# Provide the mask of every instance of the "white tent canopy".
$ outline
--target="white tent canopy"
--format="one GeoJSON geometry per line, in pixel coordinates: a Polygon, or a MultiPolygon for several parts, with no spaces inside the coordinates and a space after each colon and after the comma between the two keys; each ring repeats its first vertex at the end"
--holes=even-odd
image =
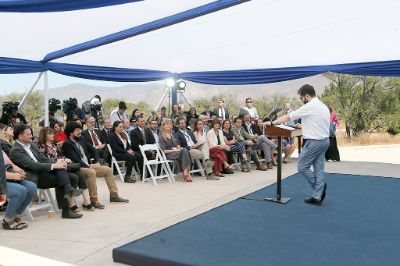
{"type": "MultiPolygon", "coordinates": [[[[173,72],[282,67],[380,61],[399,59],[398,48],[400,44],[399,24],[400,10],[400,2],[393,0],[369,1],[327,1],[307,0],[303,1],[287,0],[254,0],[218,12],[149,33],[56,60],[58,62],[119,67],[165,70],[173,72]]],[[[0,56],[39,60],[50,52],[138,25],[213,1],[146,0],[147,1],[103,8],[59,13],[21,14],[17,13],[1,14],[0,23],[8,26],[0,28],[1,39],[0,56]]]]}

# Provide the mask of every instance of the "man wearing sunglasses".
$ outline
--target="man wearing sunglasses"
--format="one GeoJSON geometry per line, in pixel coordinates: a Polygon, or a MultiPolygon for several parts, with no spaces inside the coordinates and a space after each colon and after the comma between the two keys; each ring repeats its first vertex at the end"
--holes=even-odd
{"type": "Polygon", "coordinates": [[[246,106],[240,108],[239,115],[243,116],[247,113],[249,114],[252,120],[255,120],[259,118],[259,116],[257,110],[253,105],[253,99],[249,97],[250,98],[246,98],[246,106]]]}

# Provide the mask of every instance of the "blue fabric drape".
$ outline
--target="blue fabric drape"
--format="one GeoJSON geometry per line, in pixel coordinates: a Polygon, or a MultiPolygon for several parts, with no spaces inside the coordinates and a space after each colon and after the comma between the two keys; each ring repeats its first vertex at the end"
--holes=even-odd
{"type": "Polygon", "coordinates": [[[77,10],[95,8],[128,3],[133,2],[144,1],[142,0],[0,0],[0,12],[56,12],[77,10]]]}
{"type": "Polygon", "coordinates": [[[70,64],[57,63],[53,63],[49,62],[51,63],[47,63],[48,69],[53,72],[68,76],[71,76],[79,78],[97,80],[111,81],[122,82],[144,82],[162,80],[173,76],[173,74],[169,72],[165,71],[150,70],[140,69],[134,69],[118,68],[99,66],[90,66],[70,64]]]}
{"type": "Polygon", "coordinates": [[[52,52],[45,56],[44,61],[49,61],[70,55],[95,48],[103,45],[108,44],[125,39],[142,34],[169,26],[217,11],[246,2],[251,0],[220,0],[204,5],[179,13],[147,23],[125,30],[102,37],[66,48],[53,52],[52,52]]]}
{"type": "Polygon", "coordinates": [[[375,62],[328,65],[278,68],[243,70],[212,71],[196,72],[186,72],[179,74],[166,71],[139,69],[120,68],[100,66],[93,66],[37,61],[0,57],[0,74],[36,73],[37,72],[50,71],[64,75],[87,79],[122,82],[145,82],[165,79],[169,77],[180,78],[191,81],[201,83],[221,85],[233,85],[256,84],[279,82],[307,77],[320,74],[328,71],[338,73],[356,75],[379,76],[400,76],[400,60],[375,62]]]}
{"type": "Polygon", "coordinates": [[[291,67],[263,69],[241,70],[213,71],[195,72],[185,72],[180,74],[180,78],[195,82],[208,84],[231,85],[257,84],[278,82],[302,78],[320,74],[328,71],[338,73],[356,75],[379,76],[400,76],[400,60],[396,60],[392,61],[371,62],[361,63],[357,63],[330,65],[291,67]]]}
{"type": "Polygon", "coordinates": [[[0,74],[13,74],[30,73],[34,73],[41,72],[45,70],[45,66],[42,62],[29,60],[12,58],[0,57],[0,74]]]}

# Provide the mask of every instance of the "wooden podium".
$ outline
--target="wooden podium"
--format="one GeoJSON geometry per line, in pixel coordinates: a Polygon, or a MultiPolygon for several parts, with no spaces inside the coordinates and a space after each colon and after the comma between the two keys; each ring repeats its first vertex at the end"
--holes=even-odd
{"type": "Polygon", "coordinates": [[[291,200],[291,198],[282,198],[281,192],[281,188],[282,162],[282,137],[287,137],[291,138],[298,137],[298,143],[299,155],[301,150],[301,138],[302,134],[301,129],[297,129],[291,130],[274,126],[266,126],[264,134],[270,137],[278,137],[278,145],[277,149],[278,153],[277,161],[278,165],[277,174],[277,192],[275,198],[266,198],[263,200],[270,201],[285,204],[291,200]]]}

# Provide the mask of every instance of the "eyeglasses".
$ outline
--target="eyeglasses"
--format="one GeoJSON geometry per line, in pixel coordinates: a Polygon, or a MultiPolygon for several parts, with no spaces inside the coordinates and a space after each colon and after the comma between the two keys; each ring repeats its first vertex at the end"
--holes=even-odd
{"type": "Polygon", "coordinates": [[[252,101],[245,101],[248,103],[252,103],[252,101]]]}

